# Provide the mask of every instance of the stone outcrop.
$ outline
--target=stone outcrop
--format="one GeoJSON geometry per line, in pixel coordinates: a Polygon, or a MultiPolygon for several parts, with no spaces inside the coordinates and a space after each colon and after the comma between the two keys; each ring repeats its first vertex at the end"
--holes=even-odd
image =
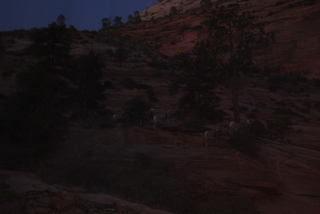
{"type": "Polygon", "coordinates": [[[124,200],[104,194],[89,194],[85,189],[77,187],[68,187],[57,185],[48,184],[39,180],[34,174],[28,173],[4,171],[0,171],[1,174],[9,177],[4,182],[19,195],[15,200],[7,201],[1,204],[0,205],[0,214],[27,213],[27,214],[46,213],[78,214],[88,214],[92,213],[97,214],[116,214],[120,213],[141,214],[170,214],[169,212],[154,210],[146,206],[134,203],[128,202],[124,200]]]}

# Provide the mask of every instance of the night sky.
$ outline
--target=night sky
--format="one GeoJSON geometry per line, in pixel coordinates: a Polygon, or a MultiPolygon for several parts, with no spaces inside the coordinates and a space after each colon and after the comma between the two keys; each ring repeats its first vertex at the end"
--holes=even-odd
{"type": "Polygon", "coordinates": [[[158,0],[1,0],[0,13],[0,31],[8,31],[18,29],[29,29],[35,27],[47,27],[49,23],[56,21],[57,17],[61,14],[65,16],[67,26],[73,25],[75,27],[79,30],[99,30],[102,25],[101,19],[105,18],[113,18],[116,16],[122,16],[122,22],[126,22],[129,14],[133,15],[134,11],[138,10],[139,12],[156,3],[158,0]]]}

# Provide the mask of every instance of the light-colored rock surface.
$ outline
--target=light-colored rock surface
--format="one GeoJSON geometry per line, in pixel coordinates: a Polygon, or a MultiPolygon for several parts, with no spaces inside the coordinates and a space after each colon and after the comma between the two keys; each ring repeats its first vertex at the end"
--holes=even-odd
{"type": "Polygon", "coordinates": [[[78,187],[66,187],[59,185],[51,185],[39,180],[34,174],[10,171],[0,171],[1,174],[9,177],[4,182],[9,185],[11,189],[18,193],[20,195],[19,199],[6,203],[0,204],[0,214],[19,213],[25,213],[29,214],[34,213],[52,213],[75,214],[102,213],[115,214],[119,213],[148,214],[171,214],[168,212],[155,210],[143,205],[129,202],[104,194],[94,194],[86,193],[86,190],[78,187]]]}

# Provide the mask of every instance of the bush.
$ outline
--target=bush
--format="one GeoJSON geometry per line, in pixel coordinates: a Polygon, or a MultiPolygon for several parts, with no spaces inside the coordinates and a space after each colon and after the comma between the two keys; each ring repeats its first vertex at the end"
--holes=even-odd
{"type": "Polygon", "coordinates": [[[240,106],[239,109],[240,113],[244,113],[248,111],[249,110],[247,106],[240,106]]]}
{"type": "Polygon", "coordinates": [[[8,71],[3,71],[2,73],[2,77],[6,77],[4,78],[12,76],[14,73],[14,71],[10,71],[12,70],[8,71]]]}
{"type": "Polygon", "coordinates": [[[192,30],[197,31],[204,29],[203,28],[203,26],[201,25],[197,25],[193,27],[192,30]]]}
{"type": "Polygon", "coordinates": [[[132,90],[137,87],[137,83],[134,79],[129,77],[126,77],[122,79],[121,84],[127,89],[132,90]]]}
{"type": "Polygon", "coordinates": [[[111,49],[106,49],[105,52],[107,55],[114,56],[115,54],[113,50],[111,49]]]}
{"type": "Polygon", "coordinates": [[[285,3],[284,1],[277,1],[275,5],[278,6],[279,6],[285,3]]]}
{"type": "Polygon", "coordinates": [[[151,107],[151,106],[144,101],[141,97],[142,96],[140,96],[133,98],[133,99],[126,102],[124,108],[124,114],[126,115],[128,124],[131,125],[143,125],[147,123],[152,117],[152,115],[150,111],[151,107]]]}
{"type": "Polygon", "coordinates": [[[38,57],[43,57],[48,55],[49,54],[49,50],[48,49],[45,45],[36,43],[32,44],[31,44],[27,46],[24,50],[24,54],[29,55],[35,56],[38,57]]]}
{"type": "Polygon", "coordinates": [[[19,198],[20,197],[18,193],[14,192],[10,187],[10,186],[5,183],[5,181],[9,176],[6,175],[1,173],[0,176],[0,204],[5,204],[9,203],[14,200],[19,198]]]}
{"type": "Polygon", "coordinates": [[[270,77],[269,77],[267,81],[269,84],[268,89],[270,90],[268,91],[274,92],[279,91],[277,90],[282,89],[285,84],[288,83],[289,79],[287,76],[283,75],[278,75],[270,77]]]}
{"type": "Polygon", "coordinates": [[[254,120],[249,126],[249,131],[256,137],[264,137],[266,133],[266,129],[264,124],[258,120],[254,120]]]}
{"type": "Polygon", "coordinates": [[[278,101],[276,102],[275,103],[275,104],[283,106],[286,106],[286,103],[282,101],[278,101]]]}
{"type": "Polygon", "coordinates": [[[244,128],[238,131],[233,131],[233,135],[231,136],[230,137],[229,141],[231,146],[234,148],[235,148],[244,154],[250,157],[255,157],[257,156],[258,148],[256,144],[256,142],[255,135],[251,132],[249,128],[244,128]]]}
{"type": "Polygon", "coordinates": [[[148,63],[147,65],[150,67],[157,69],[166,70],[168,69],[168,65],[167,62],[163,61],[158,61],[154,60],[154,61],[148,63]]]}
{"type": "Polygon", "coordinates": [[[289,115],[298,116],[298,114],[294,112],[290,109],[286,108],[275,108],[273,112],[273,114],[282,115],[289,115]]]}
{"type": "Polygon", "coordinates": [[[147,84],[146,92],[148,97],[150,101],[155,102],[159,101],[158,100],[156,96],[155,97],[155,93],[152,86],[148,85],[147,84]]]}
{"type": "Polygon", "coordinates": [[[280,119],[272,121],[271,120],[267,121],[267,125],[270,135],[271,138],[279,138],[280,136],[281,142],[284,142],[284,137],[289,133],[293,131],[293,129],[291,126],[293,125],[293,121],[288,117],[285,117],[280,119]]]}
{"type": "Polygon", "coordinates": [[[311,80],[311,84],[316,87],[319,88],[320,88],[320,79],[318,78],[314,78],[311,80]]]}
{"type": "Polygon", "coordinates": [[[260,110],[256,108],[250,110],[252,111],[250,112],[255,113],[260,113],[260,110]]]}
{"type": "Polygon", "coordinates": [[[105,80],[103,85],[105,89],[114,89],[113,83],[111,81],[105,80]]]}
{"type": "Polygon", "coordinates": [[[178,93],[179,93],[180,85],[178,82],[172,82],[169,87],[169,90],[168,91],[170,95],[174,95],[178,93]]]}
{"type": "Polygon", "coordinates": [[[196,117],[194,117],[179,124],[179,128],[184,129],[184,128],[188,129],[192,129],[196,131],[202,132],[203,131],[202,127],[203,125],[211,123],[211,121],[210,120],[196,117]]]}

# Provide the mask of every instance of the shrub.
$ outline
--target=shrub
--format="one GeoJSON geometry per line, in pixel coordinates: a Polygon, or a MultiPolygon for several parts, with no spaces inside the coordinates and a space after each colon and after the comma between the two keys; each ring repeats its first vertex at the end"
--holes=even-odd
{"type": "Polygon", "coordinates": [[[126,77],[122,79],[121,84],[127,89],[132,90],[137,87],[137,83],[134,79],[129,77],[126,77]]]}
{"type": "Polygon", "coordinates": [[[3,71],[2,73],[2,77],[8,77],[12,76],[13,73],[14,75],[14,71],[10,71],[12,70],[8,71],[3,71]]]}
{"type": "Polygon", "coordinates": [[[170,95],[174,95],[178,93],[179,93],[179,87],[180,89],[179,83],[175,82],[172,82],[169,87],[169,90],[168,91],[170,95]]]}
{"type": "Polygon", "coordinates": [[[105,80],[103,85],[105,89],[114,89],[113,83],[111,81],[105,80]]]}
{"type": "Polygon", "coordinates": [[[10,186],[5,183],[5,181],[9,176],[6,175],[1,173],[0,176],[0,204],[6,204],[19,198],[20,197],[18,193],[14,192],[10,187],[10,186]]]}
{"type": "Polygon", "coordinates": [[[198,31],[203,29],[203,26],[201,25],[197,25],[192,28],[194,31],[198,31]]]}
{"type": "Polygon", "coordinates": [[[191,29],[191,25],[189,24],[185,24],[181,26],[178,32],[179,36],[180,35],[184,34],[184,31],[189,30],[191,29]]]}
{"type": "Polygon", "coordinates": [[[273,112],[273,114],[284,115],[289,115],[298,116],[297,113],[293,112],[291,109],[285,108],[275,108],[273,112]]]}
{"type": "Polygon", "coordinates": [[[147,84],[146,91],[147,95],[150,101],[155,102],[159,101],[158,100],[156,96],[155,97],[155,93],[152,86],[148,85],[147,84]]]}
{"type": "Polygon", "coordinates": [[[253,119],[257,117],[255,113],[251,112],[247,115],[248,118],[253,119]]]}
{"type": "Polygon", "coordinates": [[[38,57],[42,57],[47,56],[49,52],[48,48],[44,45],[43,44],[33,43],[35,44],[31,44],[27,46],[24,50],[24,54],[28,55],[32,55],[38,57]]]}
{"type": "Polygon", "coordinates": [[[275,104],[283,106],[286,106],[286,103],[282,101],[278,101],[276,102],[275,103],[275,104]]]}
{"type": "Polygon", "coordinates": [[[277,1],[275,5],[278,6],[279,6],[285,3],[284,1],[277,1]]]}
{"type": "Polygon", "coordinates": [[[188,120],[186,120],[181,123],[180,123],[178,127],[182,129],[186,128],[187,129],[192,129],[196,131],[202,132],[203,131],[202,126],[203,125],[211,123],[211,121],[210,120],[196,117],[194,117],[188,120]]]}
{"type": "Polygon", "coordinates": [[[320,111],[320,102],[315,102],[313,105],[313,106],[315,109],[320,111]]]}
{"type": "Polygon", "coordinates": [[[0,93],[0,100],[7,100],[8,98],[8,96],[2,93],[0,93]]]}
{"type": "Polygon", "coordinates": [[[293,131],[293,129],[291,126],[293,125],[293,121],[288,117],[285,117],[280,119],[272,121],[271,120],[267,121],[267,125],[269,133],[270,133],[270,137],[275,138],[281,137],[280,138],[282,143],[283,141],[284,143],[284,137],[289,133],[293,131]]]}
{"type": "Polygon", "coordinates": [[[147,64],[148,66],[156,69],[167,70],[168,68],[168,63],[164,61],[159,61],[155,60],[151,62],[150,62],[147,64]]]}
{"type": "Polygon", "coordinates": [[[105,53],[111,56],[114,56],[115,55],[113,50],[110,48],[108,49],[107,50],[106,48],[105,53]]]}
{"type": "Polygon", "coordinates": [[[266,129],[264,124],[258,120],[254,120],[249,126],[249,129],[252,134],[256,137],[264,137],[266,133],[266,129]]]}
{"type": "Polygon", "coordinates": [[[277,90],[282,89],[285,84],[288,83],[289,79],[287,76],[283,75],[278,75],[270,77],[269,77],[267,81],[269,84],[268,89],[270,90],[268,91],[274,92],[279,91],[277,90]]]}
{"type": "Polygon", "coordinates": [[[308,108],[311,108],[311,102],[309,101],[304,101],[303,104],[305,106],[308,108]]]}
{"type": "Polygon", "coordinates": [[[239,109],[240,113],[244,113],[248,111],[249,110],[247,106],[240,106],[239,109]]]}
{"type": "Polygon", "coordinates": [[[258,148],[256,144],[256,142],[255,135],[251,132],[249,128],[245,128],[238,131],[234,131],[232,137],[231,135],[229,141],[231,146],[235,148],[244,154],[251,157],[255,157],[257,156],[258,148]]]}
{"type": "Polygon", "coordinates": [[[310,109],[308,108],[298,108],[298,110],[302,113],[306,114],[310,114],[310,109]]]}
{"type": "Polygon", "coordinates": [[[142,99],[141,96],[140,96],[133,98],[133,99],[126,102],[125,103],[124,109],[124,113],[127,117],[127,121],[129,125],[136,125],[140,124],[142,125],[149,121],[149,120],[151,116],[152,115],[147,113],[150,112],[151,106],[142,99]]]}
{"type": "Polygon", "coordinates": [[[260,113],[260,110],[256,108],[250,110],[252,111],[250,112],[255,113],[260,113]]]}

